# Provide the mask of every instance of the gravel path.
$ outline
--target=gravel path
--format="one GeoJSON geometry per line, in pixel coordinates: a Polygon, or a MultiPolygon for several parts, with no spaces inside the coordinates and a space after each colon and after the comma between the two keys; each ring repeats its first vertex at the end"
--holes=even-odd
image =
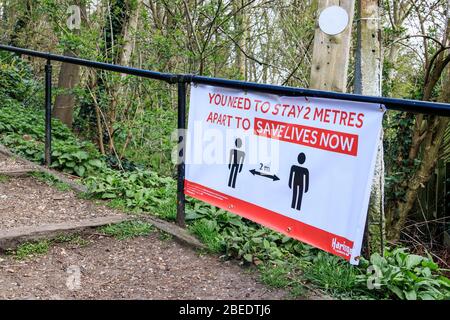
{"type": "MultiPolygon", "coordinates": [[[[217,256],[203,255],[172,240],[162,240],[159,232],[155,231],[147,237],[124,240],[120,240],[95,234],[88,236],[88,245],[82,247],[69,243],[61,243],[52,245],[49,252],[44,255],[31,257],[20,261],[9,255],[0,255],[0,299],[282,299],[287,297],[287,292],[282,290],[272,290],[259,282],[256,275],[247,271],[233,262],[223,262],[217,256]]],[[[32,177],[15,177],[0,180],[0,231],[12,228],[62,222],[79,221],[88,218],[116,215],[120,213],[107,207],[77,198],[73,191],[60,191],[32,177]]],[[[0,163],[0,168],[11,168],[15,166],[14,160],[2,159],[0,163]]]]}
{"type": "Polygon", "coordinates": [[[60,191],[47,185],[47,184],[31,177],[15,177],[0,182],[0,231],[9,228],[28,226],[35,226],[44,224],[74,221],[80,221],[84,219],[115,215],[119,214],[115,211],[105,206],[98,206],[88,201],[77,198],[73,191],[60,191]]]}
{"type": "Polygon", "coordinates": [[[169,299],[284,299],[288,294],[282,290],[271,290],[257,281],[255,274],[249,272],[232,262],[220,261],[217,257],[209,255],[200,255],[194,250],[170,240],[161,240],[158,231],[149,236],[126,240],[118,240],[111,238],[105,238],[95,235],[90,244],[84,247],[78,247],[72,244],[60,244],[53,246],[48,254],[19,262],[10,256],[0,256],[0,299],[6,299],[169,299]],[[80,285],[75,281],[78,270],[80,270],[80,285]],[[72,291],[68,288],[67,283],[71,284],[72,291]]]}
{"type": "Polygon", "coordinates": [[[29,167],[25,164],[17,160],[10,157],[7,157],[1,154],[0,155],[0,172],[2,171],[9,172],[7,171],[12,171],[24,169],[28,169],[29,167]]]}

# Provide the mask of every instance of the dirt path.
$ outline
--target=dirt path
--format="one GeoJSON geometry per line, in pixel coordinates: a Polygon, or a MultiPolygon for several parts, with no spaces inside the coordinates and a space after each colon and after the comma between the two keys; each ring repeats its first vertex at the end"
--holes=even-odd
{"type": "Polygon", "coordinates": [[[225,262],[214,256],[200,254],[194,250],[179,244],[172,240],[161,240],[159,232],[154,232],[149,236],[126,240],[120,240],[93,235],[88,246],[80,247],[69,243],[54,245],[47,254],[19,261],[11,256],[0,255],[0,299],[181,299],[282,299],[288,297],[284,290],[271,290],[257,281],[256,276],[232,262],[225,262]],[[76,279],[79,270],[80,274],[79,288],[76,279]]]}
{"type": "Polygon", "coordinates": [[[0,171],[6,171],[4,172],[19,170],[29,168],[25,164],[20,161],[4,155],[0,153],[0,171]]]}
{"type": "Polygon", "coordinates": [[[50,223],[71,222],[81,221],[85,219],[118,215],[118,212],[102,205],[94,205],[92,202],[77,198],[73,190],[60,191],[50,186],[43,182],[31,177],[12,177],[0,183],[0,231],[10,228],[41,225],[50,223]]]}
{"type": "MultiPolygon", "coordinates": [[[[272,290],[259,282],[256,274],[241,267],[234,262],[221,261],[218,257],[210,255],[200,255],[198,251],[180,244],[173,239],[163,240],[159,231],[154,231],[148,236],[125,240],[93,234],[84,236],[88,244],[64,243],[52,244],[48,253],[19,260],[11,255],[0,254],[0,299],[283,299],[289,296],[285,290],[272,290]]],[[[76,221],[96,217],[113,216],[121,213],[107,207],[78,198],[72,190],[62,191],[32,177],[8,177],[0,180],[0,232],[22,227],[37,226],[49,223],[76,221]]],[[[20,169],[24,164],[10,158],[0,157],[0,167],[3,171],[20,169]]]]}
{"type": "MultiPolygon", "coordinates": [[[[217,256],[201,255],[195,250],[172,240],[161,240],[161,232],[155,231],[148,236],[125,240],[121,240],[96,234],[87,236],[87,245],[82,246],[72,243],[53,244],[47,254],[19,260],[10,255],[0,254],[0,299],[282,299],[287,297],[287,292],[280,290],[271,290],[259,282],[256,275],[249,272],[232,262],[221,261],[217,256]]],[[[18,227],[37,226],[49,223],[74,222],[96,217],[113,216],[119,214],[116,210],[81,199],[72,190],[62,191],[32,177],[5,177],[0,182],[0,233],[18,227]]],[[[23,165],[19,162],[2,157],[0,163],[0,169],[18,169],[23,165]]]]}

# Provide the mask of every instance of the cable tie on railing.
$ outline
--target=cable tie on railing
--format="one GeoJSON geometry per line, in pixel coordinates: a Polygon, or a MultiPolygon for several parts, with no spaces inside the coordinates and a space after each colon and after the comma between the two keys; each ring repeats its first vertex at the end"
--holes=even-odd
{"type": "Polygon", "coordinates": [[[178,83],[182,82],[183,83],[192,83],[194,75],[192,74],[178,74],[176,75],[177,81],[178,83]]]}

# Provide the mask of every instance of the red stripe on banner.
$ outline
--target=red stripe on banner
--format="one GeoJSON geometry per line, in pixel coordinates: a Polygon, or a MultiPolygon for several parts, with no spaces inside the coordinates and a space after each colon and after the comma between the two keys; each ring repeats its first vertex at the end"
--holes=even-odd
{"type": "Polygon", "coordinates": [[[255,118],[254,123],[254,133],[257,135],[279,140],[298,144],[334,152],[356,156],[358,151],[358,135],[341,132],[306,126],[301,125],[270,120],[267,119],[255,118]]]}
{"type": "Polygon", "coordinates": [[[353,247],[353,242],[345,238],[301,222],[259,206],[222,193],[217,191],[193,182],[185,180],[185,194],[202,201],[239,215],[269,228],[333,254],[341,257],[350,261],[351,251],[353,247]]]}

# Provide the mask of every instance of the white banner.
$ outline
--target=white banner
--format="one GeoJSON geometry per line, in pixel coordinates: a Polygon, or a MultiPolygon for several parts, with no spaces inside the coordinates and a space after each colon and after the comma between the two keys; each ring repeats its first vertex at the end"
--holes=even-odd
{"type": "Polygon", "coordinates": [[[305,97],[290,97],[195,84],[192,84],[190,102],[186,152],[185,194],[191,196],[247,218],[282,233],[347,259],[353,264],[357,264],[361,249],[376,155],[385,107],[375,104],[305,97]]]}

